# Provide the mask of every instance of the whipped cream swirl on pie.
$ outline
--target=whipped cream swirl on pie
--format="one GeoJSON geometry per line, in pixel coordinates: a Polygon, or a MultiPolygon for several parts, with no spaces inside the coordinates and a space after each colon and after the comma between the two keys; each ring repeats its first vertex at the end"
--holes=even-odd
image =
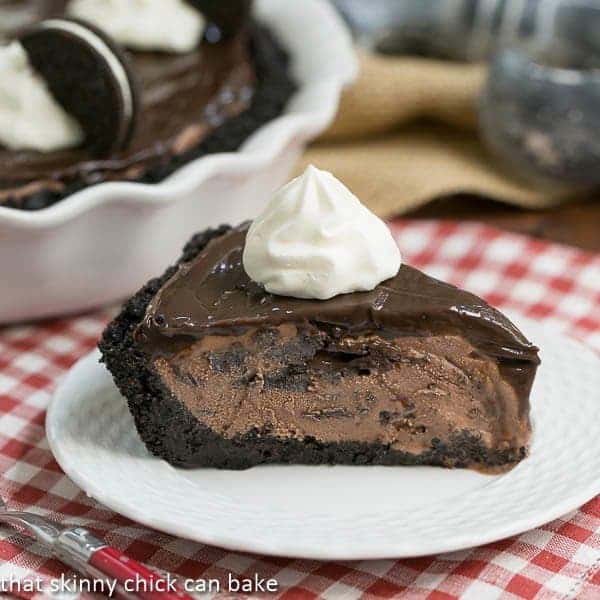
{"type": "Polygon", "coordinates": [[[205,28],[205,20],[201,13],[184,0],[71,0],[67,9],[68,15],[88,21],[107,33],[121,44],[137,50],[159,50],[168,52],[183,53],[191,51],[199,44],[205,28]]]}
{"type": "Polygon", "coordinates": [[[64,110],[51,94],[45,81],[32,67],[26,52],[22,45],[16,41],[0,48],[0,144],[12,150],[34,150],[44,152],[77,146],[82,142],[84,135],[79,123],[64,110]]]}
{"type": "Polygon", "coordinates": [[[386,224],[369,210],[331,173],[309,166],[304,173],[277,191],[261,215],[253,222],[247,234],[243,257],[244,269],[250,278],[263,285],[268,292],[285,296],[325,300],[341,294],[372,290],[381,282],[396,275],[401,265],[400,252],[386,224]]]}

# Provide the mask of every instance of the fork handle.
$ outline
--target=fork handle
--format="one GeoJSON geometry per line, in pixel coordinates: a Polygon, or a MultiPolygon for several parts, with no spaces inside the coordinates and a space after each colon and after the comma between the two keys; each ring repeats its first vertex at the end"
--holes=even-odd
{"type": "Polygon", "coordinates": [[[114,548],[106,546],[95,551],[89,559],[89,564],[104,575],[116,580],[127,594],[146,600],[192,600],[191,596],[174,587],[171,582],[114,548]],[[125,588],[126,581],[130,585],[135,582],[134,590],[125,588]]]}
{"type": "Polygon", "coordinates": [[[94,578],[109,579],[117,582],[121,598],[139,598],[143,600],[193,600],[191,596],[175,587],[173,582],[165,578],[114,548],[110,547],[83,528],[75,527],[61,531],[56,542],[55,548],[58,558],[84,574],[94,578]]]}

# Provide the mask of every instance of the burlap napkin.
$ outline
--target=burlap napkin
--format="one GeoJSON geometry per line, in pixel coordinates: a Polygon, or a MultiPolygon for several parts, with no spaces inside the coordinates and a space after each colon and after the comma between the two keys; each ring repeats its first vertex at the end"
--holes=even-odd
{"type": "Polygon", "coordinates": [[[309,163],[331,171],[343,181],[373,210],[381,216],[389,217],[419,206],[437,197],[461,193],[473,193],[530,208],[544,208],[568,199],[565,191],[541,190],[527,184],[506,170],[487,150],[479,139],[477,131],[477,102],[486,74],[486,66],[416,58],[378,56],[365,53],[360,55],[361,69],[358,81],[344,92],[338,116],[334,124],[304,155],[298,168],[298,173],[309,163]]]}

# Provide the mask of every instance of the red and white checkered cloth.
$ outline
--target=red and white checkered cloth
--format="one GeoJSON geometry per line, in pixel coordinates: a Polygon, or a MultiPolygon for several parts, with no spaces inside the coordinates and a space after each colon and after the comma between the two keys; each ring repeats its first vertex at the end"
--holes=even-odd
{"type": "MultiPolygon", "coordinates": [[[[475,549],[418,559],[353,562],[324,562],[245,555],[174,538],[143,527],[104,508],[79,490],[62,472],[49,451],[44,432],[44,413],[56,385],[75,361],[93,348],[110,313],[104,312],[40,324],[0,329],[0,493],[14,509],[30,509],[65,524],[85,526],[134,558],[187,578],[217,578],[226,583],[228,575],[274,577],[280,584],[279,598],[418,598],[441,599],[538,598],[600,598],[600,496],[565,517],[522,535],[475,549]]],[[[398,221],[392,225],[407,262],[481,295],[500,308],[515,310],[576,337],[600,350],[600,256],[503,232],[476,224],[398,221]]],[[[8,529],[0,527],[0,580],[40,576],[47,578],[72,575],[41,546],[8,529]]]]}

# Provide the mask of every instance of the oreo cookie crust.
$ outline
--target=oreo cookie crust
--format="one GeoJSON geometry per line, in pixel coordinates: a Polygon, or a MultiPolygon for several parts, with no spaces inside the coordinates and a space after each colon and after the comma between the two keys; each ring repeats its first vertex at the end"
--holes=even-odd
{"type": "MultiPolygon", "coordinates": [[[[247,108],[238,114],[229,117],[223,121],[219,115],[208,112],[206,117],[210,127],[209,132],[186,150],[154,160],[147,160],[145,166],[136,174],[128,176],[125,180],[146,183],[158,183],[189,162],[211,153],[236,151],[245,140],[257,129],[281,114],[297,87],[288,72],[288,55],[269,31],[251,22],[247,27],[247,37],[255,78],[253,95],[243,102],[248,102],[247,108]]],[[[31,191],[18,197],[6,192],[3,187],[14,185],[10,181],[4,182],[0,172],[0,206],[26,210],[38,210],[46,208],[82,189],[103,182],[103,178],[92,171],[85,171],[73,177],[64,185],[57,186],[55,181],[48,180],[48,184],[38,185],[35,180],[24,188],[31,191]]],[[[17,168],[6,163],[6,174],[12,178],[17,168]]],[[[239,103],[234,102],[230,105],[234,107],[239,103]]]]}
{"type": "MultiPolygon", "coordinates": [[[[151,452],[176,466],[241,469],[260,464],[432,465],[483,469],[508,468],[526,456],[530,431],[528,396],[538,362],[537,351],[506,318],[474,296],[430,278],[409,267],[402,267],[397,284],[402,288],[425,287],[434,294],[430,305],[419,296],[422,317],[414,318],[408,306],[396,306],[395,327],[365,325],[356,319],[365,306],[365,293],[349,295],[343,300],[352,310],[342,315],[345,324],[333,325],[321,300],[295,305],[294,322],[270,319],[251,323],[235,306],[289,302],[245,283],[243,274],[235,273],[236,258],[229,251],[245,234],[244,228],[223,227],[197,234],[188,244],[177,264],[149,283],[132,298],[105,331],[99,345],[103,360],[128,403],[140,436],[151,452]],[[226,305],[214,304],[233,317],[227,321],[213,314],[218,323],[214,331],[162,334],[173,316],[163,298],[176,298],[176,287],[192,272],[196,284],[209,288],[204,306],[222,283],[229,289],[225,297],[240,296],[226,305]],[[450,323],[442,320],[444,302],[459,299],[465,307],[479,308],[485,323],[473,323],[470,317],[453,315],[450,323]],[[235,280],[199,281],[195,267],[234,276],[235,280]],[[211,270],[212,261],[224,250],[228,248],[227,269],[211,270]],[[277,413],[282,403],[294,407],[291,413],[277,413]],[[384,387],[396,388],[391,396],[384,387]],[[409,382],[409,391],[399,389],[409,382]]],[[[203,327],[199,317],[194,327],[203,327]]]]}

